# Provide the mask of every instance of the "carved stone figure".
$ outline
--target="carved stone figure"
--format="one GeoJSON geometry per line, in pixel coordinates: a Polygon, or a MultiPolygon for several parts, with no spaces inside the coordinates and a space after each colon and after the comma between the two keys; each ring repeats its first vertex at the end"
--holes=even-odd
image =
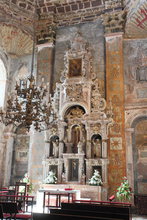
{"type": "Polygon", "coordinates": [[[77,146],[78,150],[78,154],[85,152],[83,150],[83,142],[81,141],[79,141],[77,146]]]}
{"type": "Polygon", "coordinates": [[[101,157],[101,143],[99,139],[94,139],[92,140],[93,150],[93,157],[96,158],[101,157]]]}
{"type": "Polygon", "coordinates": [[[53,156],[57,158],[59,153],[59,140],[58,139],[54,139],[56,140],[52,142],[53,144],[53,156]]]}

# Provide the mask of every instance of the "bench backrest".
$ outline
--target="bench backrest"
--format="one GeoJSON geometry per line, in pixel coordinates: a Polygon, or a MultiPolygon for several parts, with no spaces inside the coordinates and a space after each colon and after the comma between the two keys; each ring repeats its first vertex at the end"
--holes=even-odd
{"type": "Polygon", "coordinates": [[[1,204],[0,205],[0,219],[3,219],[3,208],[1,204]]]}
{"type": "Polygon", "coordinates": [[[1,207],[2,206],[4,214],[5,213],[14,214],[18,213],[17,204],[18,203],[12,202],[0,202],[1,207]]]}
{"type": "Polygon", "coordinates": [[[51,214],[37,213],[33,213],[33,220],[41,220],[39,219],[44,220],[111,220],[108,218],[97,217],[87,216],[78,216],[74,215],[60,214],[51,214]]]}
{"type": "Polygon", "coordinates": [[[128,215],[124,215],[117,213],[100,212],[94,211],[80,210],[66,209],[50,209],[50,213],[53,214],[51,213],[62,214],[66,214],[75,215],[86,216],[101,217],[112,219],[118,219],[125,220],[129,220],[129,219],[128,215]]]}
{"type": "Polygon", "coordinates": [[[83,210],[96,211],[103,212],[116,213],[129,214],[130,212],[130,208],[125,206],[115,205],[117,206],[111,205],[96,204],[92,204],[78,203],[62,203],[61,206],[62,209],[70,209],[83,210]]]}

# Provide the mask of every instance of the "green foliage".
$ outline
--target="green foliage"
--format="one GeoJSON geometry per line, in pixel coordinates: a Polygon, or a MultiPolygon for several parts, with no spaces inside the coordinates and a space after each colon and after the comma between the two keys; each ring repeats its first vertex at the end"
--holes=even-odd
{"type": "Polygon", "coordinates": [[[121,201],[130,201],[132,194],[131,188],[128,181],[126,177],[125,178],[124,176],[123,181],[119,187],[117,189],[116,197],[121,201]]]}
{"type": "Polygon", "coordinates": [[[53,184],[57,183],[57,179],[54,172],[53,171],[49,171],[49,173],[45,180],[42,182],[48,184],[53,184]]]}
{"type": "MultiPolygon", "coordinates": [[[[27,183],[28,187],[28,193],[32,193],[33,189],[33,184],[32,184],[28,175],[28,173],[25,173],[24,177],[23,177],[21,181],[20,179],[20,182],[27,183]]],[[[21,192],[25,191],[24,190],[24,188],[22,185],[22,189],[21,192]]]]}
{"type": "Polygon", "coordinates": [[[98,170],[94,170],[94,173],[92,177],[91,178],[90,180],[89,178],[89,184],[92,185],[101,186],[103,184],[102,181],[101,177],[98,170]]]}

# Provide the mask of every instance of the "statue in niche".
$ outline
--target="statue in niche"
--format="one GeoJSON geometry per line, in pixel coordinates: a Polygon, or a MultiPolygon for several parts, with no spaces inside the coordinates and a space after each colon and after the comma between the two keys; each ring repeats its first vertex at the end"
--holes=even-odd
{"type": "Polygon", "coordinates": [[[78,154],[84,153],[83,148],[83,142],[81,141],[79,141],[77,146],[78,150],[78,154]]]}
{"type": "Polygon", "coordinates": [[[101,140],[98,138],[94,138],[92,141],[93,155],[94,158],[100,158],[101,156],[101,140]]]}
{"type": "Polygon", "coordinates": [[[53,140],[52,145],[53,143],[53,155],[56,159],[58,157],[59,153],[59,141],[60,140],[57,139],[53,140]]]}
{"type": "Polygon", "coordinates": [[[76,126],[73,126],[72,131],[72,142],[73,146],[72,149],[72,153],[78,153],[78,144],[80,140],[80,127],[78,125],[74,125],[76,126]]]}

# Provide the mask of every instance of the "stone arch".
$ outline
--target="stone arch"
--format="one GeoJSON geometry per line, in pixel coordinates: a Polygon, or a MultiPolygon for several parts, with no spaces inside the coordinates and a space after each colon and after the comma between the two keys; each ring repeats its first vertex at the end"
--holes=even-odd
{"type": "Polygon", "coordinates": [[[147,160],[147,138],[146,140],[147,132],[147,116],[140,116],[136,118],[135,118],[131,126],[132,127],[134,131],[132,133],[132,145],[133,163],[134,182],[134,194],[147,194],[147,172],[146,174],[147,166],[146,162],[147,160]]]}
{"type": "Polygon", "coordinates": [[[135,111],[126,111],[125,115],[126,115],[125,129],[126,145],[126,153],[127,171],[127,175],[129,182],[130,183],[133,190],[134,191],[135,191],[135,187],[134,182],[135,182],[134,169],[134,165],[133,152],[135,147],[134,136],[134,128],[136,124],[136,122],[143,118],[146,118],[147,116],[147,110],[137,110],[135,111]]]}
{"type": "Polygon", "coordinates": [[[62,109],[60,113],[60,116],[63,121],[68,110],[74,106],[80,106],[82,109],[83,107],[83,109],[85,112],[85,114],[88,114],[88,108],[87,107],[84,103],[78,102],[79,103],[75,102],[70,102],[72,103],[65,104],[62,109]]]}
{"type": "MultiPolygon", "coordinates": [[[[86,133],[85,126],[82,122],[82,118],[85,113],[85,109],[80,105],[73,105],[67,109],[64,116],[64,120],[67,124],[68,131],[68,135],[70,142],[72,146],[70,152],[73,153],[78,153],[78,144],[80,143],[84,145],[84,144],[86,137],[86,133]]],[[[85,148],[85,146],[82,147],[85,148]]]]}

